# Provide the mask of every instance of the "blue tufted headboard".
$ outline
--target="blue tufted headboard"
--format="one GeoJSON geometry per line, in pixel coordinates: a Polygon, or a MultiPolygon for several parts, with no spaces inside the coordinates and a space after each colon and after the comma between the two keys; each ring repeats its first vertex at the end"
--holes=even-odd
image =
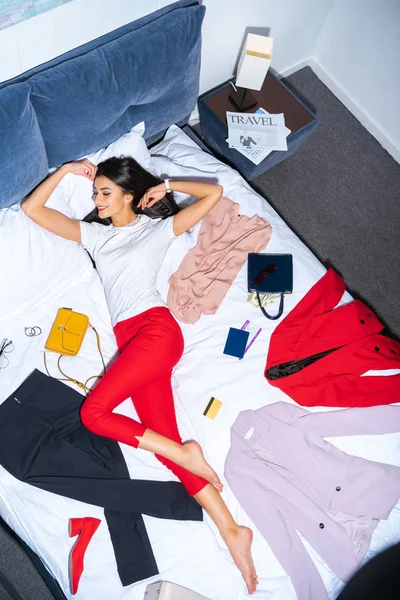
{"type": "Polygon", "coordinates": [[[104,147],[131,129],[133,125],[144,120],[146,125],[146,142],[151,143],[161,137],[170,124],[186,122],[197,102],[200,64],[201,38],[201,26],[205,9],[195,0],[181,0],[79,47],[0,85],[0,208],[12,205],[28,194],[47,174],[49,169],[104,147]]]}

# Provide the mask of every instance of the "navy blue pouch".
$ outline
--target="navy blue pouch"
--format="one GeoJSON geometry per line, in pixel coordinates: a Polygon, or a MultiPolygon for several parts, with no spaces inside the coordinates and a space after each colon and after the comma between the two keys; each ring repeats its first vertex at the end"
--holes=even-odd
{"type": "Polygon", "coordinates": [[[293,259],[291,254],[272,254],[252,253],[248,255],[248,292],[256,291],[257,296],[260,308],[265,316],[269,319],[274,320],[278,319],[283,313],[284,301],[284,294],[292,292],[293,286],[293,259]],[[265,309],[261,304],[259,293],[281,293],[279,309],[277,314],[273,316],[269,315],[265,309]]]}

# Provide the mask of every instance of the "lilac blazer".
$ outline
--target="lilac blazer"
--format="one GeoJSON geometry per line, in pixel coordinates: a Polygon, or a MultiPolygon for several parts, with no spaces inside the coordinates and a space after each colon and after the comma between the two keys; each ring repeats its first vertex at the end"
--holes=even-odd
{"type": "Polygon", "coordinates": [[[225,463],[225,476],[232,490],[248,515],[260,531],[291,579],[299,600],[327,600],[327,592],[316,568],[298,535],[297,530],[303,535],[337,576],[345,582],[359,566],[369,546],[372,534],[380,519],[386,519],[400,496],[400,468],[348,455],[326,441],[323,437],[400,432],[400,407],[382,406],[311,413],[299,407],[283,402],[279,402],[255,411],[247,410],[240,413],[231,430],[231,447],[225,463]]]}

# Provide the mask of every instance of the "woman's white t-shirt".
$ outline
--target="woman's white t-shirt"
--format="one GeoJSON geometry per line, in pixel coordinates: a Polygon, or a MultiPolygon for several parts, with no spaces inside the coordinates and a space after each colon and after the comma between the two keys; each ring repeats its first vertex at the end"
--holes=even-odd
{"type": "Polygon", "coordinates": [[[156,287],[156,281],[159,268],[169,246],[176,237],[173,232],[173,216],[166,219],[152,219],[142,214],[138,221],[127,227],[106,226],[98,223],[92,223],[80,222],[81,242],[93,259],[102,282],[113,326],[119,322],[141,313],[151,308],[165,305],[156,287]]]}

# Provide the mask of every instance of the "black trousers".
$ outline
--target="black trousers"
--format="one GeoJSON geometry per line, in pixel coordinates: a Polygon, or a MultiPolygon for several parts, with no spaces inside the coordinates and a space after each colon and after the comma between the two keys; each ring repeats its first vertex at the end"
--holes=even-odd
{"type": "Polygon", "coordinates": [[[117,442],[91,433],[81,424],[79,412],[83,399],[81,394],[60,382],[35,370],[24,382],[0,407],[0,464],[16,478],[21,481],[53,493],[103,507],[115,554],[119,576],[124,586],[157,574],[158,569],[144,523],[142,514],[167,519],[201,521],[203,517],[201,508],[179,482],[163,482],[131,479],[123,455],[117,442]]]}

